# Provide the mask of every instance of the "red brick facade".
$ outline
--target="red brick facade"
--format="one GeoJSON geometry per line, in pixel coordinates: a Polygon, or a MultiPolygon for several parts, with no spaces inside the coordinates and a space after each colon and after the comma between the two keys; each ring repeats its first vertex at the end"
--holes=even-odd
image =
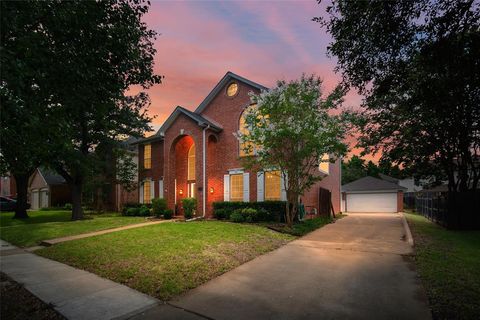
{"type": "MultiPolygon", "coordinates": [[[[163,180],[163,195],[166,199],[170,208],[180,207],[181,199],[188,196],[187,185],[187,154],[191,145],[195,143],[195,183],[197,204],[197,212],[203,215],[203,198],[206,198],[205,211],[205,216],[212,216],[212,202],[224,201],[224,176],[234,169],[238,172],[249,173],[249,201],[257,201],[257,173],[244,170],[239,155],[239,142],[233,134],[239,130],[239,120],[246,107],[250,105],[249,92],[259,93],[264,87],[228,72],[194,113],[180,107],[175,110],[156,135],[145,139],[139,146],[139,182],[141,188],[143,180],[153,180],[155,198],[161,196],[159,180],[163,180]],[[150,142],[152,153],[152,162],[151,169],[143,169],[144,145],[150,142]],[[226,89],[232,81],[238,85],[238,92],[232,97],[227,96],[226,89]],[[205,191],[203,187],[203,164],[204,146],[205,148],[205,191]]],[[[313,206],[318,208],[318,191],[320,187],[330,190],[332,194],[332,200],[335,212],[340,212],[340,166],[337,162],[330,165],[329,174],[304,195],[303,201],[306,206],[313,206]]]]}

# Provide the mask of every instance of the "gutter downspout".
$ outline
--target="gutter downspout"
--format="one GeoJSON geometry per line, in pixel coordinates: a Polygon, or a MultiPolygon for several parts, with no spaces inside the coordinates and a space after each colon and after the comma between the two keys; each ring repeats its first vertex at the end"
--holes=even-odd
{"type": "Polygon", "coordinates": [[[202,186],[203,194],[202,193],[203,201],[202,206],[203,212],[203,218],[205,218],[206,210],[206,192],[207,194],[206,185],[206,142],[205,140],[206,136],[206,132],[210,127],[210,125],[208,125],[203,129],[202,134],[203,149],[202,160],[203,164],[202,168],[203,180],[203,188],[202,186]]]}

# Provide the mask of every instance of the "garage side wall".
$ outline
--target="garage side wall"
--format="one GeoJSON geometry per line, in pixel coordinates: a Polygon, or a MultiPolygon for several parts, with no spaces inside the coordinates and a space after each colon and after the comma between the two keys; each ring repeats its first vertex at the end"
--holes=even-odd
{"type": "Polygon", "coordinates": [[[403,212],[403,191],[398,191],[397,196],[397,211],[399,212],[403,212]]]}

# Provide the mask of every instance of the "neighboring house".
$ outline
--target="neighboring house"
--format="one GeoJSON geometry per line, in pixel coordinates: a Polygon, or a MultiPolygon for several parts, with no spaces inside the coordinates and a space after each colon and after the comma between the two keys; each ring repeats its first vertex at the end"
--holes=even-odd
{"type": "Polygon", "coordinates": [[[71,202],[71,194],[70,189],[63,177],[53,171],[43,168],[37,168],[30,178],[28,190],[31,209],[35,210],[46,207],[59,207],[71,202]]]}
{"type": "MultiPolygon", "coordinates": [[[[116,211],[121,211],[124,205],[128,203],[137,203],[139,198],[138,195],[139,191],[137,187],[133,190],[127,190],[125,187],[118,183],[114,183],[110,201],[111,201],[111,210],[116,211]]],[[[126,148],[132,157],[133,162],[137,165],[137,170],[138,168],[138,143],[139,139],[132,137],[130,137],[122,143],[122,147],[126,148]]],[[[137,186],[138,176],[138,169],[132,182],[137,186]]]]}
{"type": "Polygon", "coordinates": [[[366,176],[342,186],[342,212],[399,212],[403,211],[403,193],[408,189],[393,182],[368,176],[366,176]]]}
{"type": "Polygon", "coordinates": [[[0,177],[0,196],[8,197],[11,198],[15,198],[17,197],[17,193],[15,180],[13,176],[8,173],[5,175],[0,177]]]}
{"type": "Polygon", "coordinates": [[[420,185],[416,184],[414,178],[408,178],[400,179],[394,178],[384,174],[380,173],[379,176],[381,179],[387,181],[398,184],[398,185],[406,188],[405,193],[407,193],[420,191],[424,188],[420,185]]]}
{"type": "MultiPolygon", "coordinates": [[[[139,141],[139,198],[141,203],[149,203],[153,197],[166,198],[169,208],[177,208],[177,213],[181,214],[181,199],[187,197],[195,197],[197,201],[197,214],[211,216],[213,209],[213,202],[222,201],[241,201],[248,202],[270,200],[286,200],[286,192],[278,171],[265,169],[257,172],[244,169],[240,158],[246,156],[238,140],[234,134],[240,130],[245,130],[244,113],[252,104],[248,92],[258,93],[268,88],[232,73],[228,72],[193,112],[179,106],[175,109],[155,135],[139,141]]],[[[301,199],[305,206],[319,208],[319,188],[331,190],[333,207],[336,213],[340,211],[340,160],[333,163],[322,163],[318,172],[325,178],[313,186],[301,199]]]]}

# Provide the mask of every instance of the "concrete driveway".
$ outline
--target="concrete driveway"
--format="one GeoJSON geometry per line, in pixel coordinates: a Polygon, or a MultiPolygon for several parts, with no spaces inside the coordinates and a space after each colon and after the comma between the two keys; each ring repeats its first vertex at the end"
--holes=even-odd
{"type": "Polygon", "coordinates": [[[170,302],[172,305],[211,319],[430,319],[431,316],[423,290],[415,272],[405,256],[411,253],[411,248],[405,240],[405,234],[400,215],[391,213],[385,214],[351,214],[333,224],[327,226],[266,255],[257,258],[191,291],[184,296],[170,302]]]}

